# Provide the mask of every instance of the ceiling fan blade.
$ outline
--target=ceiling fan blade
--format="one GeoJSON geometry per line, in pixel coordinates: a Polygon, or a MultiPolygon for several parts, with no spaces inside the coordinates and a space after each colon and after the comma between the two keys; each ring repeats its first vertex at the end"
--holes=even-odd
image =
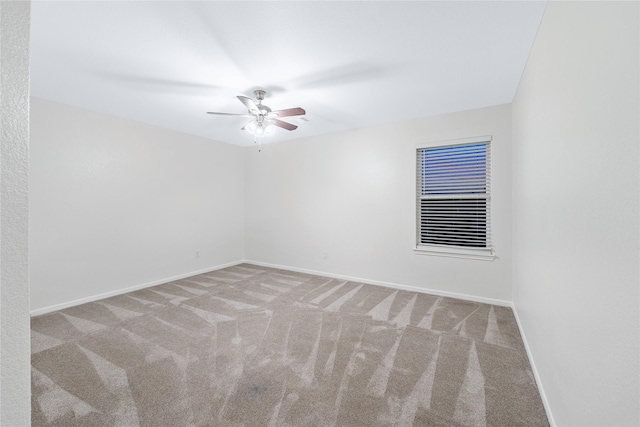
{"type": "Polygon", "coordinates": [[[290,131],[297,129],[298,126],[289,123],[276,119],[269,119],[272,120],[273,125],[277,126],[290,131]]]}
{"type": "Polygon", "coordinates": [[[239,113],[233,113],[215,112],[207,112],[207,114],[218,115],[232,116],[245,117],[253,117],[253,116],[249,114],[239,113]]]}
{"type": "Polygon", "coordinates": [[[245,96],[237,96],[238,99],[246,106],[249,111],[255,114],[261,114],[260,110],[252,99],[245,96]]]}
{"type": "Polygon", "coordinates": [[[280,110],[273,111],[272,113],[278,117],[298,116],[307,114],[306,113],[306,112],[303,108],[299,107],[295,107],[297,108],[292,108],[280,110]]]}

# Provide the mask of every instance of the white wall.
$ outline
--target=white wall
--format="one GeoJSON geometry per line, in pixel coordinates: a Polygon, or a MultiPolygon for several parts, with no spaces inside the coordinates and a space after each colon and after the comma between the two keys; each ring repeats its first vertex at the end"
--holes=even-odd
{"type": "Polygon", "coordinates": [[[461,294],[511,301],[511,112],[509,104],[495,107],[450,114],[364,129],[284,142],[263,146],[262,152],[248,147],[246,202],[246,258],[253,261],[461,294]],[[414,254],[416,226],[415,211],[416,164],[415,151],[417,143],[477,136],[493,134],[492,151],[492,194],[493,236],[499,259],[492,261],[459,259],[414,254]],[[327,259],[322,258],[323,251],[327,252],[327,259]]]}
{"type": "Polygon", "coordinates": [[[9,2],[1,1],[0,6],[0,94],[0,257],[0,322],[1,326],[0,349],[0,426],[25,426],[30,424],[30,363],[28,269],[28,187],[29,111],[29,39],[30,5],[29,1],[9,2]]]}
{"type": "Polygon", "coordinates": [[[593,426],[639,425],[639,236],[639,31],[639,2],[549,2],[513,105],[514,235],[514,303],[556,425],[593,426]]]}
{"type": "Polygon", "coordinates": [[[185,274],[240,260],[244,257],[244,150],[238,147],[92,112],[32,97],[31,116],[30,235],[31,310],[34,310],[185,274]],[[200,258],[195,257],[195,250],[200,251],[200,258]]]}

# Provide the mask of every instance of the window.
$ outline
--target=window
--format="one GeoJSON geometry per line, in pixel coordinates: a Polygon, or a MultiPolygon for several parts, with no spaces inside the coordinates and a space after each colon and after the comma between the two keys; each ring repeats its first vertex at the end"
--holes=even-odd
{"type": "Polygon", "coordinates": [[[491,243],[490,198],[490,145],[491,137],[480,137],[463,140],[449,141],[417,147],[417,163],[417,241],[416,250],[420,251],[461,256],[483,258],[493,258],[491,243]]]}

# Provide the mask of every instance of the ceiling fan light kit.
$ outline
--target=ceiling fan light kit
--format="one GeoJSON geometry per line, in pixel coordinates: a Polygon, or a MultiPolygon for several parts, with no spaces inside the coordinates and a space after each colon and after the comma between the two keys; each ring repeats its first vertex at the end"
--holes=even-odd
{"type": "Polygon", "coordinates": [[[255,136],[261,137],[262,136],[267,135],[272,133],[274,129],[273,127],[273,123],[267,119],[260,122],[254,119],[241,129],[247,131],[255,136]]]}
{"type": "Polygon", "coordinates": [[[280,117],[301,116],[307,114],[303,108],[299,107],[273,111],[267,106],[262,103],[267,93],[263,90],[254,90],[255,101],[247,96],[236,96],[244,104],[247,109],[249,114],[224,113],[216,112],[207,112],[207,114],[230,116],[249,117],[253,119],[240,129],[251,133],[254,137],[256,142],[260,143],[260,138],[273,132],[275,127],[279,127],[286,130],[291,131],[297,129],[297,126],[279,119],[280,117]]]}

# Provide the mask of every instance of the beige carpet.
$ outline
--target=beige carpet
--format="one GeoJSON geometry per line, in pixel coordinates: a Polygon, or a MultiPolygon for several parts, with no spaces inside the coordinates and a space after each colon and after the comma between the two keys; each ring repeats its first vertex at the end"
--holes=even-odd
{"type": "Polygon", "coordinates": [[[511,309],[501,307],[244,264],[32,318],[32,421],[34,426],[486,426],[548,426],[548,422],[511,309]]]}

